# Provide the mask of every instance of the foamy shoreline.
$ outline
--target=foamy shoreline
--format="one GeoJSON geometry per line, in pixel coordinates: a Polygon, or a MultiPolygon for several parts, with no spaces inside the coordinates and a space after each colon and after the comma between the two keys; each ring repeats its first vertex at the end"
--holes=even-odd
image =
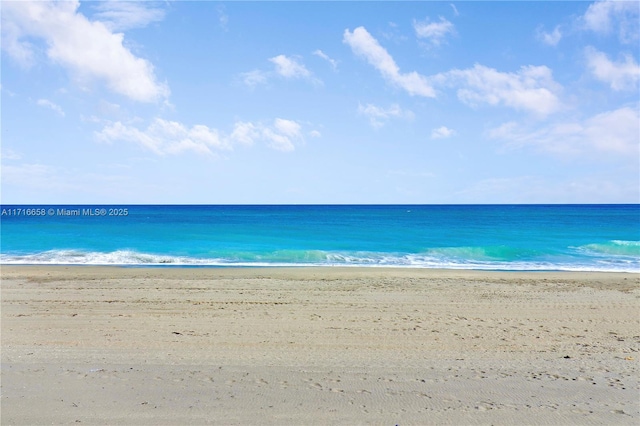
{"type": "MultiPolygon", "coordinates": [[[[73,264],[69,263],[41,264],[22,264],[0,263],[0,273],[19,274],[28,271],[38,274],[44,272],[56,271],[60,274],[62,270],[74,269],[89,271],[98,275],[105,272],[113,273],[118,270],[126,271],[145,270],[151,271],[155,270],[160,271],[180,270],[191,271],[233,271],[233,275],[251,271],[302,272],[322,272],[329,275],[349,271],[360,274],[370,271],[376,274],[382,271],[391,271],[402,275],[414,273],[432,276],[484,275],[503,274],[514,274],[529,278],[537,277],[543,274],[558,274],[566,278],[580,278],[598,275],[614,278],[617,276],[640,277],[640,272],[631,270],[588,270],[538,269],[522,270],[500,269],[454,268],[402,265],[316,265],[240,264],[219,264],[214,265],[184,264],[73,264]]],[[[304,274],[296,278],[305,278],[304,274]]]]}
{"type": "Polygon", "coordinates": [[[636,424],[640,418],[638,403],[639,274],[629,273],[569,272],[530,272],[338,267],[248,268],[61,266],[2,266],[2,424],[68,423],[107,424],[636,424]]]}

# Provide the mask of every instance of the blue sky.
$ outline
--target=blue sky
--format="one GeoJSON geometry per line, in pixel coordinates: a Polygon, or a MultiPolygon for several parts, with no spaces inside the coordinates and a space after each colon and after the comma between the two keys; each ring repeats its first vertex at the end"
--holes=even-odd
{"type": "Polygon", "coordinates": [[[640,203],[639,2],[156,2],[2,2],[1,170],[3,203],[546,203],[640,203]]]}

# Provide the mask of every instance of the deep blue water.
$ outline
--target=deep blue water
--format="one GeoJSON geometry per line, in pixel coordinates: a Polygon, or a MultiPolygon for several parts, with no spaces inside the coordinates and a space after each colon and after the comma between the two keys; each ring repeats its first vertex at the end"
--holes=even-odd
{"type": "Polygon", "coordinates": [[[387,266],[510,270],[640,271],[640,205],[353,205],[202,206],[198,205],[60,206],[1,206],[0,262],[4,264],[87,264],[257,266],[262,265],[387,266]]]}

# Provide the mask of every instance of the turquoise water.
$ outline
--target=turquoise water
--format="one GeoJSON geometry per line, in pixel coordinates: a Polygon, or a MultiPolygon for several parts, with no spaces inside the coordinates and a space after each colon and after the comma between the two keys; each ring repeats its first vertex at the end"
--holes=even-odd
{"type": "Polygon", "coordinates": [[[377,205],[181,206],[172,205],[86,206],[30,206],[2,205],[0,262],[4,264],[94,264],[139,265],[277,266],[296,265],[345,266],[390,266],[465,269],[515,270],[640,271],[640,205],[377,205]]]}

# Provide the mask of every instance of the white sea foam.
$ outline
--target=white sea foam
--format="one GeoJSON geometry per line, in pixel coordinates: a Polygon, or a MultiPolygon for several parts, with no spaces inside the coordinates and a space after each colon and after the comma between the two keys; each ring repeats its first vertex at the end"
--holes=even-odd
{"type": "Polygon", "coordinates": [[[569,259],[552,261],[546,260],[507,260],[496,257],[495,250],[489,250],[489,255],[481,249],[469,248],[441,248],[428,250],[423,253],[406,254],[400,253],[351,252],[345,253],[319,251],[290,250],[259,254],[247,253],[238,253],[229,256],[209,257],[172,256],[138,252],[133,250],[119,250],[111,252],[86,252],[78,250],[54,250],[29,254],[0,254],[0,264],[84,265],[162,266],[236,266],[240,267],[271,266],[329,266],[435,268],[456,269],[530,271],[543,270],[574,271],[632,272],[640,272],[640,256],[601,256],[595,259],[569,259]]]}
{"type": "Polygon", "coordinates": [[[201,259],[189,257],[180,257],[142,253],[130,250],[121,250],[110,252],[85,252],[77,250],[52,250],[39,253],[19,255],[15,255],[4,254],[0,255],[0,262],[6,264],[76,264],[99,265],[135,265],[192,264],[208,264],[215,259],[201,259]]]}

